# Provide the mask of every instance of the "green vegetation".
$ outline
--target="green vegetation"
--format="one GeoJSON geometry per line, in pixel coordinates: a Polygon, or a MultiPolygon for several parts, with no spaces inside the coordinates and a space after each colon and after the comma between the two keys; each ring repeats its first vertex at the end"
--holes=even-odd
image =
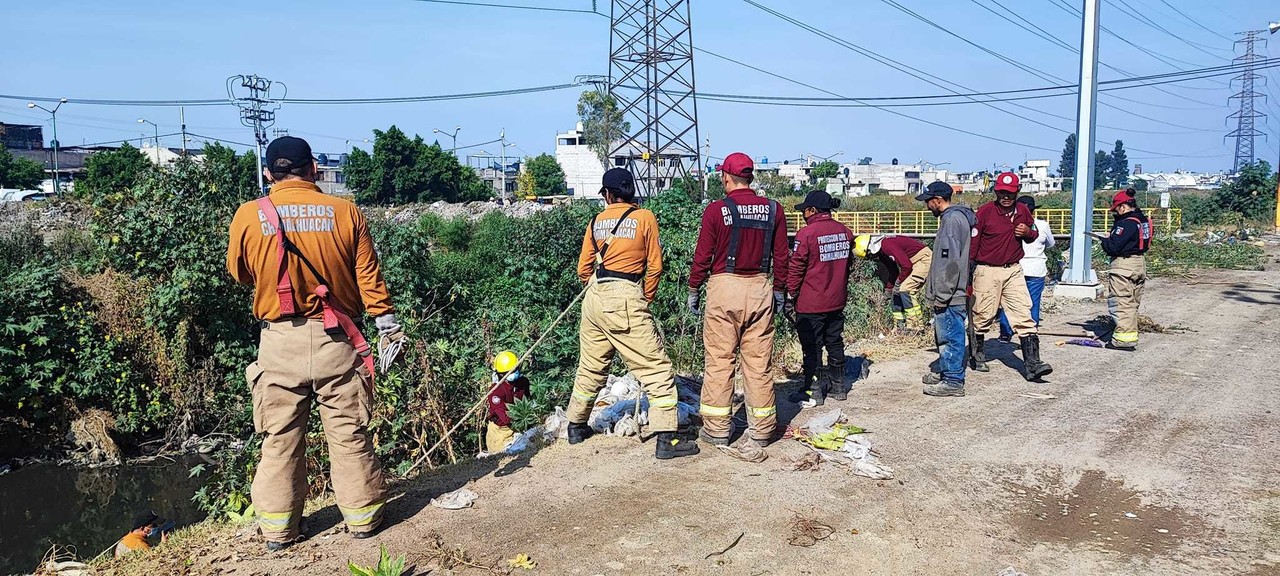
{"type": "Polygon", "coordinates": [[[407,560],[404,554],[396,558],[391,558],[384,544],[379,546],[380,555],[378,565],[371,567],[363,567],[349,561],[348,564],[348,570],[352,576],[401,576],[405,571],[407,560]]]}
{"type": "Polygon", "coordinates": [[[76,186],[76,193],[78,197],[88,198],[124,192],[136,185],[153,169],[153,164],[136,148],[124,143],[120,148],[89,155],[85,161],[85,176],[76,186]]]}
{"type": "Polygon", "coordinates": [[[15,157],[6,149],[0,148],[0,188],[32,189],[38,187],[44,179],[44,172],[41,164],[22,158],[15,157]]]}
{"type": "Polygon", "coordinates": [[[616,99],[609,95],[595,90],[582,92],[577,107],[577,113],[583,125],[583,137],[587,146],[596,153],[603,165],[608,165],[608,157],[612,143],[625,137],[631,129],[630,122],[626,121],[622,112],[618,108],[616,99]]]}
{"type": "Polygon", "coordinates": [[[545,196],[562,195],[566,193],[567,189],[564,172],[554,156],[544,153],[525,160],[525,173],[530,175],[532,180],[532,194],[538,196],[545,196]]]}
{"type": "Polygon", "coordinates": [[[393,125],[385,131],[374,130],[375,138],[372,155],[358,148],[351,151],[344,169],[348,187],[354,192],[357,202],[363,204],[397,204],[434,201],[461,202],[489,199],[494,192],[469,168],[461,165],[453,153],[444,151],[438,143],[427,144],[421,136],[415,135],[412,140],[402,131],[393,125]]]}
{"type": "Polygon", "coordinates": [[[1241,169],[1238,178],[1207,195],[1185,194],[1174,198],[1174,206],[1183,209],[1183,224],[1196,226],[1231,225],[1242,227],[1250,223],[1270,222],[1276,210],[1276,178],[1268,162],[1260,160],[1241,169]]]}
{"type": "Polygon", "coordinates": [[[829,160],[825,160],[813,166],[810,170],[810,182],[816,182],[821,179],[834,178],[838,176],[840,168],[839,163],[829,160]]]}

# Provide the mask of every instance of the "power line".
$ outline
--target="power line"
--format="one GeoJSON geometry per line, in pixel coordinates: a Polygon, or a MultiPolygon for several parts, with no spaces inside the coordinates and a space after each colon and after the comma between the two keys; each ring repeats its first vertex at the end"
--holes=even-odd
{"type": "Polygon", "coordinates": [[[458,0],[415,0],[421,2],[443,4],[498,8],[517,9],[537,11],[572,13],[600,14],[594,10],[531,6],[464,1],[458,0]]]}
{"type": "Polygon", "coordinates": [[[556,91],[584,85],[579,82],[514,89],[471,93],[394,97],[354,98],[326,99],[297,99],[283,98],[278,101],[287,104],[324,105],[384,104],[397,103],[429,102],[483,98],[556,91]]]}
{"type": "MultiPolygon", "coordinates": [[[[1105,26],[1100,26],[1104,33],[1108,34],[1155,59],[1160,61],[1176,69],[1182,69],[1179,65],[1172,63],[1175,61],[1184,64],[1198,67],[1198,64],[1169,56],[1163,56],[1132,42],[1127,38],[1112,31],[1105,26]]],[[[1077,9],[1066,3],[1065,0],[1048,0],[1059,8],[1076,17],[1083,17],[1082,13],[1077,9]]]]}
{"type": "Polygon", "coordinates": [[[1166,0],[1160,0],[1161,3],[1168,7],[1188,21],[1197,26],[1227,41],[1232,42],[1235,40],[1211,29],[1205,26],[1196,19],[1192,18],[1170,3],[1166,0]]]}
{"type": "MultiPolygon", "coordinates": [[[[1143,14],[1131,5],[1125,0],[1108,0],[1112,5],[1122,12],[1138,21],[1138,22],[1165,34],[1215,59],[1222,58],[1222,56],[1214,54],[1205,50],[1205,47],[1214,48],[1212,47],[1190,41],[1174,33],[1155,21],[1143,14]]],[[[1217,48],[1219,51],[1224,49],[1217,48]]]]}

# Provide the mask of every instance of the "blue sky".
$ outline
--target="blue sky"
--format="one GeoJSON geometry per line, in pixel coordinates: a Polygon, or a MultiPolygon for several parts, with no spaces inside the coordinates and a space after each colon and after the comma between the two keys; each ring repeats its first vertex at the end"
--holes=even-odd
{"type": "MultiPolygon", "coordinates": [[[[560,84],[578,75],[607,73],[608,19],[592,15],[451,5],[405,0],[374,1],[178,2],[142,0],[121,2],[21,2],[5,7],[6,36],[0,94],[101,99],[191,99],[223,97],[228,75],[257,74],[286,83],[293,98],[345,98],[450,94],[560,84]]],[[[1074,129],[1075,108],[1074,96],[998,105],[1051,128],[978,104],[898,110],[930,121],[1030,146],[1001,143],[951,131],[870,108],[812,108],[703,101],[699,107],[701,132],[716,157],[738,150],[773,160],[844,152],[836,160],[927,160],[965,171],[1045,157],[1057,163],[1066,132],[1074,129]]],[[[556,132],[574,126],[578,88],[556,92],[448,102],[346,106],[285,105],[276,126],[311,140],[315,151],[341,152],[347,138],[357,142],[390,125],[431,138],[431,129],[461,126],[459,146],[492,140],[504,129],[516,155],[552,151],[556,132]]],[[[940,94],[943,90],[864,57],[737,0],[697,0],[693,7],[695,45],[841,95],[859,97],[940,94]]],[[[1052,84],[925,24],[879,0],[757,0],[767,6],[844,39],[942,78],[956,90],[992,91],[1041,87],[1052,84]]],[[[1099,111],[1100,141],[1124,140],[1131,160],[1149,171],[1178,169],[1215,170],[1231,166],[1235,142],[1226,142],[1229,88],[1224,78],[1113,92],[1128,101],[1105,97],[1099,111]]],[[[1280,8],[1264,1],[1104,0],[1103,26],[1184,68],[1223,65],[1232,57],[1226,36],[1280,19],[1280,8]],[[1144,24],[1124,11],[1138,11],[1152,21],[1144,24]],[[1209,31],[1175,13],[1170,3],[1209,31]]],[[[1078,0],[896,0],[955,33],[1045,75],[1076,80],[1079,57],[983,10],[997,1],[1064,42],[1078,45],[1081,23],[1056,2],[1079,7],[1078,0]]],[[[59,111],[59,138],[67,145],[140,137],[153,131],[135,121],[141,116],[160,125],[161,133],[178,132],[178,109],[95,106],[71,102],[59,111]]],[[[699,53],[694,60],[699,90],[710,93],[820,97],[829,95],[699,53]]],[[[233,106],[186,108],[188,130],[206,136],[250,143],[251,130],[241,127],[233,106]]],[[[1113,36],[1102,35],[1102,61],[1140,76],[1177,71],[1113,36]]],[[[1280,141],[1280,101],[1258,102],[1273,117],[1259,127],[1272,135],[1257,144],[1258,155],[1274,163],[1280,141]]],[[[43,121],[21,101],[0,99],[0,121],[23,124],[43,121]]],[[[500,3],[589,10],[591,0],[491,0],[500,3]]],[[[1280,72],[1269,71],[1272,86],[1259,89],[1280,96],[1280,72]]],[[[1280,35],[1263,51],[1280,57],[1280,35]]],[[[1102,80],[1120,78],[1115,71],[1102,69],[1102,80]]]]}

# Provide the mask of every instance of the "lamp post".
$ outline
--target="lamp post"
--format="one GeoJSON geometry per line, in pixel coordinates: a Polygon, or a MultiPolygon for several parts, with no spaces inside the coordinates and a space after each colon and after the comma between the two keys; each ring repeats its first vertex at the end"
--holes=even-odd
{"type": "Polygon", "coordinates": [[[1098,279],[1091,262],[1092,244],[1088,235],[1092,227],[1094,189],[1097,89],[1099,15],[1102,0],[1085,0],[1082,23],[1080,71],[1076,132],[1077,136],[1076,166],[1073,183],[1072,227],[1069,248],[1069,265],[1056,292],[1059,296],[1093,299],[1097,295],[1098,279]]]}
{"type": "Polygon", "coordinates": [[[140,118],[136,122],[141,123],[149,124],[153,126],[154,134],[154,144],[157,166],[160,162],[160,152],[159,154],[160,143],[158,133],[158,125],[153,122],[140,118]]]}
{"type": "Polygon", "coordinates": [[[452,146],[450,150],[455,156],[457,159],[457,155],[456,136],[460,130],[460,126],[457,126],[452,133],[447,132],[439,129],[433,129],[433,133],[444,134],[451,136],[452,146]]]}
{"type": "MultiPolygon", "coordinates": [[[[347,150],[351,150],[352,148],[350,139],[346,139],[345,141],[346,147],[347,150]]],[[[370,143],[370,141],[368,138],[360,140],[364,143],[370,143]]]]}
{"type": "MultiPolygon", "coordinates": [[[[1276,194],[1277,206],[1274,225],[1280,231],[1280,158],[1278,158],[1276,169],[1277,175],[1277,187],[1276,194]]],[[[1269,30],[1272,35],[1280,31],[1280,22],[1274,22],[1269,24],[1269,30]]]]}
{"type": "Polygon", "coordinates": [[[27,106],[30,110],[37,108],[46,112],[50,113],[52,122],[53,136],[52,144],[54,149],[53,156],[54,173],[53,184],[53,194],[60,194],[59,169],[59,143],[57,138],[56,119],[56,113],[62,104],[67,102],[67,98],[61,98],[52,110],[43,107],[38,105],[33,102],[29,102],[27,106]]]}

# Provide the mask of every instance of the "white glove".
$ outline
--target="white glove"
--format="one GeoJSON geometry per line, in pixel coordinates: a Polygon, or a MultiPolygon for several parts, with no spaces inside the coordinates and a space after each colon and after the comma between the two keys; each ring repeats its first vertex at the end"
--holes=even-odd
{"type": "Polygon", "coordinates": [[[398,323],[394,313],[388,313],[375,318],[375,322],[379,335],[383,337],[391,336],[402,332],[402,326],[398,323]]]}

